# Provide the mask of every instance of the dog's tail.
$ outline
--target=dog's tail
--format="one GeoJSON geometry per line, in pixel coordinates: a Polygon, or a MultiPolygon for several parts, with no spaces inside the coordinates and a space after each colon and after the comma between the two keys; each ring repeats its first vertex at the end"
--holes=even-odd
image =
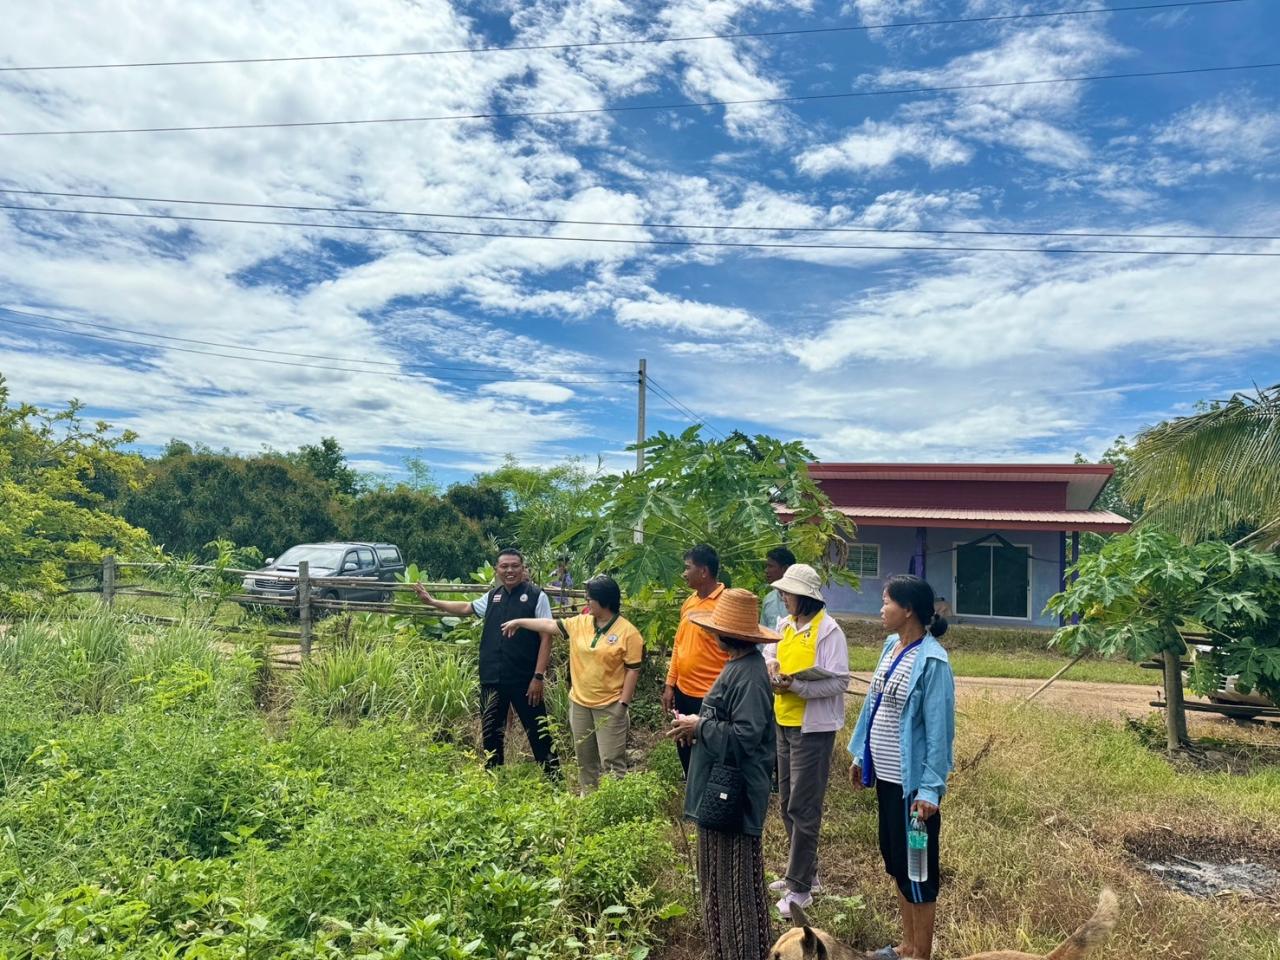
{"type": "Polygon", "coordinates": [[[1118,917],[1118,902],[1115,894],[1109,889],[1104,889],[1101,893],[1096,911],[1092,917],[1081,926],[1055,950],[1046,956],[1045,960],[1082,960],[1096,947],[1109,937],[1118,917]]]}

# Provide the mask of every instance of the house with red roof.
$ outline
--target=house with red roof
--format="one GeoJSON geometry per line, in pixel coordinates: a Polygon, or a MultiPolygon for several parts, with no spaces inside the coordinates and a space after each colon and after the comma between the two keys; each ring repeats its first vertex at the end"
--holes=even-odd
{"type": "Polygon", "coordinates": [[[860,590],[830,584],[826,589],[829,610],[839,613],[879,615],[883,581],[894,574],[913,573],[927,579],[960,622],[984,625],[1057,627],[1058,619],[1044,610],[1048,598],[1063,588],[1069,558],[1077,554],[1080,532],[1121,533],[1131,528],[1129,519],[1094,507],[1115,469],[1107,464],[939,464],[821,463],[810,466],[810,473],[841,512],[857,524],[856,540],[849,545],[848,567],[861,578],[860,590]]]}

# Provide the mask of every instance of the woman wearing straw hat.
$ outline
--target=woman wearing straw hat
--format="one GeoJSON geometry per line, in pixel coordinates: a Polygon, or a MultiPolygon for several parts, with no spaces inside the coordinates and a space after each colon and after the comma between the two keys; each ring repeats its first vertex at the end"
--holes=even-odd
{"type": "Polygon", "coordinates": [[[845,715],[844,695],[850,680],[847,639],[834,618],[825,614],[821,577],[811,565],[796,563],[771,586],[780,593],[789,615],[778,623],[781,641],[763,650],[775,692],[775,712],[778,729],[778,779],[781,814],[791,847],[785,877],[771,884],[769,889],[784,894],[776,905],[782,917],[790,920],[792,904],[807,908],[817,887],[817,859],[820,827],[836,734],[843,727],[845,715]]]}
{"type": "Polygon", "coordinates": [[[693,743],[686,792],[684,816],[698,824],[698,872],[704,928],[711,960],[758,960],[767,956],[772,940],[767,894],[765,889],[761,837],[766,816],[775,751],[772,690],[761,646],[779,640],[778,634],[759,625],[759,600],[753,592],[741,589],[724,589],[713,611],[696,611],[688,617],[716,637],[729,659],[703,701],[699,715],[676,714],[668,735],[679,742],[693,743]],[[728,764],[734,768],[737,789],[717,793],[715,786],[728,764]],[[733,816],[713,815],[716,797],[733,799],[733,816]]]}

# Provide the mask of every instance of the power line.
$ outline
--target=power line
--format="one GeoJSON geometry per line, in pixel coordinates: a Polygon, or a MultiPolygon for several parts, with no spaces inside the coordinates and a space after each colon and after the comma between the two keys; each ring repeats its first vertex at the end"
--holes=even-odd
{"type": "Polygon", "coordinates": [[[704,426],[712,433],[722,440],[727,440],[726,436],[711,423],[708,418],[695,412],[658,383],[650,374],[647,378],[647,383],[661,399],[674,409],[691,419],[695,425],[704,426]]]}
{"type": "Polygon", "coordinates": [[[47,325],[0,316],[0,323],[36,329],[45,334],[54,333],[124,345],[245,361],[291,367],[332,371],[362,375],[426,381],[469,382],[547,383],[552,384],[633,383],[633,379],[617,378],[545,378],[513,377],[497,375],[488,377],[430,376],[408,372],[377,371],[329,365],[304,363],[238,354],[231,354],[144,342],[79,331],[50,330],[47,325]]]}
{"type": "Polygon", "coordinates": [[[49,71],[219,65],[397,58],[581,49],[588,48],[665,44],[701,41],[829,34],[901,28],[924,27],[996,22],[1196,7],[1217,6],[1238,3],[1244,0],[1183,0],[1179,2],[1135,4],[1115,7],[1099,7],[989,16],[890,22],[871,24],[681,36],[585,41],[557,44],[536,44],[372,53],[304,55],[277,57],[256,57],[52,65],[0,66],[0,72],[49,71]]]}
{"type": "Polygon", "coordinates": [[[1008,81],[957,84],[767,98],[691,101],[657,104],[636,104],[574,109],[330,120],[216,124],[152,127],[1,131],[1,137],[96,135],[305,128],[449,121],[522,119],[569,116],[582,116],[629,112],[673,110],[745,105],[796,104],[875,97],[955,92],[1063,83],[1078,83],[1115,80],[1161,78],[1179,76],[1280,68],[1280,62],[1236,65],[1008,81]]]}
{"type": "Polygon", "coordinates": [[[383,216],[413,217],[472,221],[654,229],[836,234],[883,234],[993,236],[1060,238],[1251,240],[1259,241],[1280,240],[1280,235],[1058,231],[899,228],[862,226],[854,227],[776,226],[732,224],[701,224],[658,222],[586,220],[563,218],[543,218],[488,214],[466,214],[359,207],[321,206],[189,199],[4,188],[0,186],[0,194],[199,206],[205,206],[383,216]]]}
{"type": "MultiPolygon", "coordinates": [[[[406,369],[466,371],[474,372],[489,371],[493,375],[477,379],[490,380],[503,377],[504,372],[495,368],[476,366],[457,366],[425,363],[389,361],[327,355],[320,355],[253,347],[232,343],[186,338],[88,321],[41,314],[0,306],[0,310],[21,316],[139,336],[150,337],[169,341],[295,358],[314,359],[392,367],[398,370],[406,369]]],[[[630,371],[616,370],[582,370],[578,371],[545,371],[545,375],[577,377],[592,374],[604,376],[626,376],[630,371]]],[[[163,346],[158,344],[146,344],[150,346],[163,346]]]]}
{"type": "Polygon", "coordinates": [[[908,251],[940,253],[1022,253],[1185,257],[1190,256],[1234,257],[1280,257],[1280,252],[1143,249],[1119,248],[1043,247],[888,244],[786,243],[753,241],[709,241],[677,239],[590,237],[521,234],[447,229],[286,221],[269,221],[244,218],[213,217],[29,206],[14,204],[0,204],[0,208],[38,214],[55,214],[79,216],[100,216],[132,219],[273,226],[418,235],[486,238],[623,245],[759,249],[891,251],[908,251]]]}

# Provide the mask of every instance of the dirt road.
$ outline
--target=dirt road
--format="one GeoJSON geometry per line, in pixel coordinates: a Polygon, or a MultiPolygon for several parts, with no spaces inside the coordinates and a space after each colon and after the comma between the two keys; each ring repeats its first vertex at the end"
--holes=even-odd
{"type": "MultiPolygon", "coordinates": [[[[1141,718],[1156,710],[1149,704],[1160,697],[1159,687],[1151,686],[1098,682],[1058,680],[1037,698],[1034,703],[1103,719],[1120,720],[1127,718],[1141,718]]],[[[956,677],[958,699],[981,698],[1008,700],[1023,700],[1044,683],[1042,679],[1021,679],[956,677]]],[[[1188,720],[1192,735],[1211,736],[1215,730],[1234,723],[1214,714],[1189,713],[1188,720]]],[[[870,674],[854,673],[864,684],[855,684],[855,689],[865,689],[865,682],[870,681],[870,674]]]]}

